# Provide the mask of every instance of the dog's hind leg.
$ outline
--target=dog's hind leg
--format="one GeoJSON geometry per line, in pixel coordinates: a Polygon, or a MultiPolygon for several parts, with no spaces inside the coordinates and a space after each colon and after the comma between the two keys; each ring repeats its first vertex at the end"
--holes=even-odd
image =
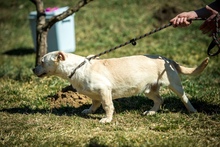
{"type": "Polygon", "coordinates": [[[142,114],[145,115],[152,115],[156,114],[156,113],[160,108],[161,104],[163,103],[163,99],[160,97],[159,92],[159,86],[157,85],[155,85],[150,88],[150,92],[149,93],[149,89],[145,91],[145,93],[146,97],[147,97],[152,100],[154,101],[154,106],[148,111],[146,111],[142,114]]]}
{"type": "Polygon", "coordinates": [[[89,109],[86,109],[81,112],[84,114],[90,114],[95,112],[101,105],[101,101],[96,100],[92,100],[92,104],[89,109]]]}
{"type": "Polygon", "coordinates": [[[171,83],[170,82],[169,88],[178,95],[181,99],[181,101],[182,101],[189,112],[197,112],[197,111],[192,105],[186,95],[180,82],[179,80],[178,82],[176,81],[171,83]]]}

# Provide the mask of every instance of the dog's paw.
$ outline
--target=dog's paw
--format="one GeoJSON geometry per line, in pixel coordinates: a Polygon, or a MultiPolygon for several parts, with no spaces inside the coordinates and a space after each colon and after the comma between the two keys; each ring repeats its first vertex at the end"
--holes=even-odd
{"type": "Polygon", "coordinates": [[[98,122],[103,123],[109,123],[113,120],[110,118],[103,118],[98,122]]]}
{"type": "Polygon", "coordinates": [[[80,113],[85,114],[91,114],[93,112],[89,109],[85,109],[80,113]]]}
{"type": "Polygon", "coordinates": [[[142,114],[145,115],[155,115],[156,113],[156,111],[146,111],[142,114]]]}

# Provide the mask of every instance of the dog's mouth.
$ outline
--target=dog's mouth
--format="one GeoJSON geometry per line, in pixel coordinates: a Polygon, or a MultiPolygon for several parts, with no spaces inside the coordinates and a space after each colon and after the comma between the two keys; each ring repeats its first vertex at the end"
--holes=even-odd
{"type": "Polygon", "coordinates": [[[38,70],[36,69],[38,68],[33,68],[35,69],[32,69],[34,74],[39,77],[44,77],[48,74],[46,72],[42,72],[42,73],[38,70]]]}
{"type": "Polygon", "coordinates": [[[46,76],[47,74],[48,73],[43,73],[40,75],[36,75],[41,78],[46,76]]]}

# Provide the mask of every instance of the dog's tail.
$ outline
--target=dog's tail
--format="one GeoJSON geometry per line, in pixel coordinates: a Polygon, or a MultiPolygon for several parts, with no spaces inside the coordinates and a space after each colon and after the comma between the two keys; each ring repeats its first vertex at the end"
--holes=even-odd
{"type": "Polygon", "coordinates": [[[174,63],[174,67],[177,69],[178,73],[184,74],[187,75],[197,75],[201,73],[206,67],[208,65],[209,57],[205,58],[203,62],[198,66],[194,68],[190,68],[182,66],[175,62],[172,63],[174,63]]]}

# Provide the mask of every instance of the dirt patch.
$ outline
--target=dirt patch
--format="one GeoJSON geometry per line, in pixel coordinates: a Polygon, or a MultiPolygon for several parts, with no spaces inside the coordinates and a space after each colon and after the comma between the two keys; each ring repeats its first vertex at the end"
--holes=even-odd
{"type": "Polygon", "coordinates": [[[155,10],[154,14],[153,15],[154,18],[160,23],[165,23],[170,22],[168,21],[182,11],[181,9],[175,6],[171,6],[171,5],[166,4],[162,6],[155,10]]]}
{"type": "Polygon", "coordinates": [[[76,91],[76,90],[71,87],[73,86],[68,86],[64,88],[55,95],[50,97],[49,98],[48,100],[50,104],[51,108],[56,108],[67,107],[71,107],[78,108],[83,105],[86,104],[91,104],[91,99],[88,97],[84,95],[80,94],[77,92],[76,91]]]}

